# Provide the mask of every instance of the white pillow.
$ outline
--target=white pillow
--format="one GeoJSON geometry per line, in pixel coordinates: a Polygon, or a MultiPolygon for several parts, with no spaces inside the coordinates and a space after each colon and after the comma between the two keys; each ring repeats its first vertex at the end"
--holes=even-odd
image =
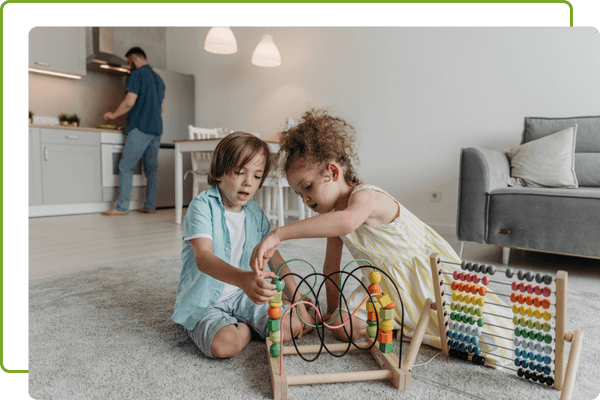
{"type": "Polygon", "coordinates": [[[578,188],[574,164],[574,155],[577,127],[577,123],[575,125],[555,133],[527,143],[506,151],[508,157],[510,161],[511,175],[508,182],[509,186],[547,187],[578,188]]]}

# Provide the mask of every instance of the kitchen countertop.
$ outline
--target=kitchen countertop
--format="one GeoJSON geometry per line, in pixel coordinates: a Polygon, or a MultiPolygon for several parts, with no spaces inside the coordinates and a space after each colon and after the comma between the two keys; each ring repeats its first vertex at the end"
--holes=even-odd
{"type": "Polygon", "coordinates": [[[61,126],[51,125],[29,124],[30,127],[35,127],[55,129],[72,130],[84,131],[105,132],[111,132],[124,133],[124,130],[120,129],[104,129],[92,127],[84,127],[80,126],[76,127],[72,126],[65,126],[59,125],[61,126]]]}

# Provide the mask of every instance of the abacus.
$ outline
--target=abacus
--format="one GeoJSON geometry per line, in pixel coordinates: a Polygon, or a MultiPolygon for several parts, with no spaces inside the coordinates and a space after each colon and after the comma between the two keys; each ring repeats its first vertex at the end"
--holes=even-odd
{"type": "Polygon", "coordinates": [[[470,360],[477,365],[491,365],[512,370],[520,377],[553,387],[561,392],[561,399],[571,399],[583,335],[581,331],[565,332],[568,274],[564,271],[558,271],[555,279],[555,304],[551,303],[550,297],[552,293],[552,276],[520,271],[516,273],[510,268],[500,271],[493,266],[467,262],[457,263],[441,260],[440,254],[433,254],[430,259],[433,282],[439,282],[439,290],[434,290],[441,338],[449,338],[441,341],[443,355],[470,360]],[[481,335],[485,328],[486,323],[482,308],[477,308],[486,304],[485,293],[492,293],[485,287],[491,282],[510,286],[512,294],[494,293],[509,298],[513,305],[496,304],[496,306],[511,308],[513,313],[511,335],[504,338],[513,341],[515,358],[509,360],[515,365],[510,367],[496,363],[491,363],[479,345],[481,335]],[[441,263],[459,265],[464,272],[455,271],[451,273],[439,269],[441,263]],[[440,274],[452,274],[454,280],[450,285],[451,292],[444,287],[447,283],[440,279],[440,274]],[[510,279],[516,277],[520,282],[514,280],[510,283],[494,280],[496,272],[504,272],[505,278],[510,279]],[[571,343],[567,364],[565,368],[565,342],[571,343]],[[448,316],[446,297],[451,295],[452,301],[449,306],[452,313],[448,316]],[[524,281],[533,282],[534,278],[538,286],[524,281]],[[554,305],[554,314],[549,310],[554,305]],[[554,337],[550,334],[554,329],[554,337]]]}
{"type": "MultiPolygon", "coordinates": [[[[316,272],[303,278],[293,272],[272,280],[278,293],[275,300],[270,302],[268,327],[271,333],[265,340],[274,396],[276,400],[287,399],[289,386],[293,385],[378,380],[389,380],[399,390],[411,390],[411,370],[421,344],[426,325],[420,321],[429,318],[428,311],[422,314],[403,363],[399,362],[402,358],[402,345],[397,356],[393,353],[393,331],[392,309],[396,306],[378,284],[384,274],[394,286],[400,299],[400,292],[394,283],[386,273],[366,260],[353,260],[342,269],[328,276],[316,272]],[[348,336],[352,338],[352,319],[348,318],[342,325],[333,327],[324,322],[315,327],[321,341],[320,345],[297,346],[292,330],[291,311],[300,304],[310,305],[316,312],[317,319],[322,319],[318,300],[320,292],[326,280],[336,283],[330,277],[335,274],[347,275],[344,280],[340,279],[340,309],[343,301],[348,309],[346,299],[343,294],[343,289],[348,279],[353,278],[364,288],[368,295],[352,314],[356,313],[361,306],[366,305],[368,316],[368,329],[363,342],[324,344],[324,327],[335,329],[344,328],[347,323],[350,329],[348,336]],[[324,349],[333,356],[342,357],[349,351],[361,350],[370,351],[381,370],[307,375],[287,375],[283,367],[283,354],[298,355],[308,362],[315,361],[324,349]],[[301,297],[300,301],[293,304],[281,315],[281,293],[284,287],[283,279],[289,275],[295,276],[301,279],[293,296],[295,299],[301,286],[311,277],[315,276],[315,283],[309,291],[314,294],[315,304],[310,303],[302,300],[308,293],[301,297]],[[281,322],[290,313],[290,331],[294,347],[282,347],[281,322]],[[369,275],[370,284],[368,288],[353,273],[361,268],[368,268],[373,270],[369,275]],[[360,266],[349,272],[344,271],[352,262],[365,262],[370,266],[360,266]],[[324,281],[315,294],[314,290],[318,276],[324,277],[324,281]],[[310,360],[304,358],[303,353],[316,353],[315,358],[310,360]],[[333,351],[343,351],[342,355],[334,354],[333,351]]],[[[425,310],[436,308],[431,299],[427,299],[425,310]]],[[[402,311],[400,329],[402,338],[403,332],[404,310],[402,306],[402,311]]],[[[299,259],[286,261],[280,268],[292,261],[302,261],[314,268],[309,262],[299,259]]],[[[337,315],[332,317],[330,322],[335,319],[337,315]]]]}

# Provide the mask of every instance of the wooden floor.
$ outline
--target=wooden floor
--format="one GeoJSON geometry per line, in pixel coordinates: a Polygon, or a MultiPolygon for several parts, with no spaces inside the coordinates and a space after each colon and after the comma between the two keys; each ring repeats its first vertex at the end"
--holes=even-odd
{"type": "MultiPolygon", "coordinates": [[[[97,214],[35,218],[29,218],[29,278],[34,279],[109,266],[118,267],[144,260],[181,254],[183,226],[174,223],[175,209],[163,209],[152,215],[132,211],[126,216],[118,216],[108,217],[97,214]]],[[[600,281],[600,260],[582,258],[519,250],[512,250],[510,260],[510,267],[537,271],[554,272],[560,269],[569,271],[569,287],[584,290],[596,290],[600,281]]],[[[480,244],[466,243],[463,255],[465,260],[501,265],[501,251],[499,247],[480,244]]],[[[294,241],[298,244],[318,246],[325,246],[325,239],[303,239],[294,241]]],[[[455,235],[444,235],[445,239],[457,250],[459,243],[455,235]]]]}

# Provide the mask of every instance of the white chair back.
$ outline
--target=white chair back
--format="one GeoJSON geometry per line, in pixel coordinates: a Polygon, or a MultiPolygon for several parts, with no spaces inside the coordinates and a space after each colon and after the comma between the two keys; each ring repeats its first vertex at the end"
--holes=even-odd
{"type": "MultiPolygon", "coordinates": [[[[208,175],[212,153],[211,151],[190,152],[191,156],[192,170],[185,173],[184,178],[191,172],[193,177],[193,195],[194,197],[198,195],[200,191],[200,185],[207,184],[208,175]]],[[[196,127],[189,125],[188,128],[188,138],[193,140],[204,139],[214,139],[220,137],[220,129],[212,129],[196,127]]]]}

